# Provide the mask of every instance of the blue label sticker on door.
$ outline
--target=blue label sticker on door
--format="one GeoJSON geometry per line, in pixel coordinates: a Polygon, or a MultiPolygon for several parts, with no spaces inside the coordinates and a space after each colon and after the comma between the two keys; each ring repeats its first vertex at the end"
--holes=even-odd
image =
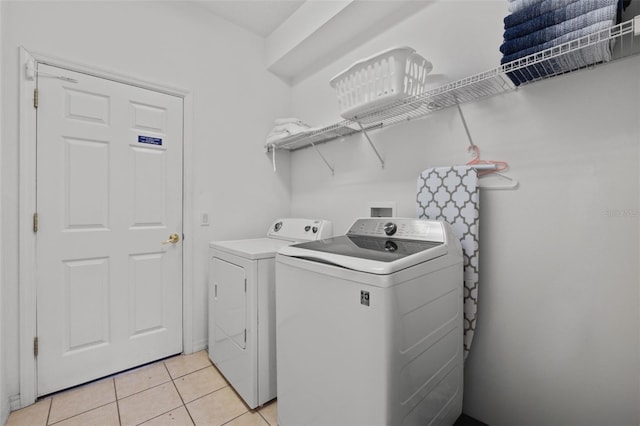
{"type": "Polygon", "coordinates": [[[138,143],[141,143],[155,145],[161,146],[163,143],[161,138],[159,138],[148,136],[138,135],[138,143]]]}

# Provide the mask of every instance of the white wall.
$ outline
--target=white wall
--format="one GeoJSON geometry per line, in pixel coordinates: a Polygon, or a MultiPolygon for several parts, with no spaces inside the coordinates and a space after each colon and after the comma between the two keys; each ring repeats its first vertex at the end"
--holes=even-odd
{"type": "MultiPolygon", "coordinates": [[[[5,331],[6,322],[4,315],[3,295],[5,284],[2,265],[2,258],[3,248],[0,244],[0,425],[5,423],[9,413],[9,397],[7,391],[6,383],[7,377],[5,363],[6,355],[5,331]]],[[[2,47],[4,39],[3,33],[4,27],[4,4],[0,1],[0,52],[2,52],[2,47]]],[[[2,177],[0,174],[0,241],[2,241],[3,231],[2,222],[3,200],[4,200],[2,188],[2,177]]],[[[0,102],[0,145],[4,139],[3,128],[3,103],[0,102]]],[[[3,99],[3,71],[0,66],[0,99],[3,99]]],[[[0,163],[1,165],[2,153],[0,149],[0,163]]]]}
{"type": "Polygon", "coordinates": [[[197,227],[193,236],[184,231],[194,244],[193,305],[193,342],[196,350],[207,345],[207,325],[206,286],[208,242],[212,240],[263,236],[274,218],[290,215],[289,155],[279,154],[279,175],[272,172],[270,160],[262,149],[265,137],[272,125],[273,118],[289,115],[290,88],[263,68],[264,40],[219,19],[202,8],[182,2],[67,2],[45,1],[41,2],[2,2],[4,47],[2,54],[2,71],[7,90],[3,94],[3,122],[6,126],[2,143],[2,252],[3,256],[2,295],[7,336],[2,341],[8,369],[6,380],[9,396],[19,393],[18,314],[18,237],[17,233],[18,165],[18,48],[21,44],[29,50],[116,72],[156,83],[188,89],[193,93],[193,139],[184,142],[193,146],[193,168],[185,171],[193,175],[193,211],[189,212],[196,222],[200,211],[209,211],[212,226],[197,227]]]}
{"type": "MultiPolygon", "coordinates": [[[[491,425],[637,425],[639,421],[639,246],[640,186],[639,159],[639,86],[640,57],[630,59],[538,83],[514,92],[462,106],[467,122],[484,158],[509,161],[510,175],[520,180],[520,188],[514,191],[481,191],[481,273],[478,329],[471,354],[466,363],[464,412],[491,425]]],[[[384,171],[361,135],[318,146],[335,168],[334,177],[311,148],[292,153],[292,214],[321,216],[333,220],[336,233],[344,232],[356,217],[366,214],[369,201],[396,201],[399,216],[415,217],[416,179],[421,170],[431,166],[461,164],[469,160],[466,150],[468,143],[456,108],[438,112],[426,118],[370,133],[387,164],[384,171]]],[[[293,114],[312,124],[327,124],[338,121],[337,101],[327,81],[354,61],[391,46],[410,45],[433,62],[436,85],[498,66],[503,17],[507,14],[507,1],[451,1],[436,3],[376,37],[293,87],[293,114]]]]}

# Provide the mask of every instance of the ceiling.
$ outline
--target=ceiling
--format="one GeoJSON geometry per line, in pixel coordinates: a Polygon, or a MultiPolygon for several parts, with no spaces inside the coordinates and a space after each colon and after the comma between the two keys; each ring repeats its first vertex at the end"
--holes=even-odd
{"type": "Polygon", "coordinates": [[[270,34],[298,9],[306,0],[198,0],[197,2],[208,9],[215,14],[261,37],[266,37],[270,34]]]}
{"type": "Polygon", "coordinates": [[[299,80],[341,57],[356,47],[378,35],[385,29],[397,24],[432,3],[432,0],[250,0],[188,0],[216,15],[256,35],[265,39],[265,68],[289,82],[299,80]]]}

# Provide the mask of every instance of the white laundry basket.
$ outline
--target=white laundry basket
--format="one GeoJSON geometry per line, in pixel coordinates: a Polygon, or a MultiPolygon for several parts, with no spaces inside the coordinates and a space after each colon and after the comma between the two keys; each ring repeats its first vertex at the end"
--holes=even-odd
{"type": "Polygon", "coordinates": [[[387,50],[356,63],[330,80],[330,85],[336,89],[340,111],[340,115],[344,118],[351,119],[369,110],[388,104],[405,97],[416,95],[424,91],[426,76],[432,69],[432,64],[409,47],[400,47],[387,50]]]}

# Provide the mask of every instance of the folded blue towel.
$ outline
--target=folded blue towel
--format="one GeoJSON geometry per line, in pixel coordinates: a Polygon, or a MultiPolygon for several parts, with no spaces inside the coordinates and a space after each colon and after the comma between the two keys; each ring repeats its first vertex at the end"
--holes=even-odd
{"type": "Polygon", "coordinates": [[[597,23],[603,21],[609,21],[610,25],[614,25],[616,21],[617,9],[616,4],[602,8],[597,9],[555,25],[550,26],[518,38],[507,40],[500,46],[500,51],[505,55],[509,55],[553,40],[563,35],[597,23]]]}
{"type": "Polygon", "coordinates": [[[512,13],[504,18],[505,28],[513,27],[526,21],[537,17],[543,14],[566,6],[569,4],[581,0],[544,0],[542,2],[530,5],[530,6],[512,13]]]}
{"type": "MultiPolygon", "coordinates": [[[[534,80],[551,75],[566,72],[600,62],[606,62],[611,60],[611,44],[608,40],[578,50],[558,58],[551,59],[514,71],[506,73],[516,86],[527,81],[534,80]]],[[[600,31],[606,30],[612,26],[611,20],[606,20],[572,32],[563,35],[549,42],[526,49],[503,57],[500,64],[505,64],[585,36],[596,34],[600,31]]]]}
{"type": "MultiPolygon", "coordinates": [[[[559,8],[542,14],[517,25],[513,26],[507,23],[508,20],[505,17],[505,26],[504,39],[507,40],[518,38],[542,29],[548,27],[558,24],[599,9],[609,6],[615,6],[618,0],[579,0],[568,4],[564,7],[559,8]]],[[[533,7],[541,5],[542,3],[533,7]]]]}
{"type": "MultiPolygon", "coordinates": [[[[571,3],[573,3],[577,0],[544,0],[540,1],[532,0],[510,0],[509,11],[513,13],[504,18],[505,28],[517,25],[542,14],[556,9],[564,7],[571,3]]],[[[618,10],[619,14],[617,23],[621,23],[621,12],[629,6],[632,0],[622,0],[618,10]]]]}
{"type": "Polygon", "coordinates": [[[569,33],[567,33],[548,42],[536,45],[508,55],[504,55],[500,63],[503,64],[528,56],[573,40],[581,38],[585,36],[598,33],[600,31],[610,28],[612,24],[609,20],[605,20],[569,33]]]}
{"type": "Polygon", "coordinates": [[[509,0],[509,4],[508,8],[509,12],[513,13],[521,10],[530,6],[541,3],[545,0],[509,0]]]}

